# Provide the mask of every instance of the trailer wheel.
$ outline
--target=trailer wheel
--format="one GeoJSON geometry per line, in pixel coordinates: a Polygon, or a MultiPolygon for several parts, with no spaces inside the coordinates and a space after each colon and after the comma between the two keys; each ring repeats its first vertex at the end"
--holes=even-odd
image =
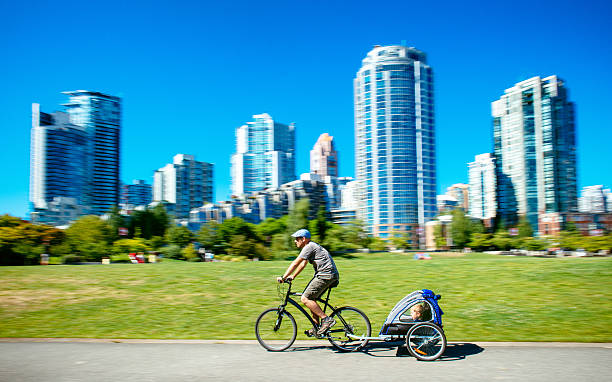
{"type": "Polygon", "coordinates": [[[447,343],[445,335],[442,329],[437,325],[430,322],[415,324],[409,331],[406,337],[406,345],[410,354],[419,360],[424,361],[432,361],[438,359],[445,351],[447,343]]]}

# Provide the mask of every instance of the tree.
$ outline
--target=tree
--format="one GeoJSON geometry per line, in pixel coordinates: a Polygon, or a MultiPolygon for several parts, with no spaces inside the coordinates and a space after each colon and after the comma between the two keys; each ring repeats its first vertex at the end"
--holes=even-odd
{"type": "Polygon", "coordinates": [[[477,233],[472,233],[471,240],[468,245],[473,249],[477,251],[482,251],[488,249],[492,245],[491,240],[491,234],[483,233],[477,233]]]}
{"type": "Polygon", "coordinates": [[[161,249],[161,253],[162,253],[164,257],[171,259],[178,259],[182,258],[181,247],[175,244],[171,244],[167,246],[162,248],[161,249]]]}
{"type": "Polygon", "coordinates": [[[521,240],[521,247],[527,250],[532,251],[540,251],[544,250],[548,247],[548,243],[544,240],[538,238],[530,237],[523,237],[521,240]]]}
{"type": "Polygon", "coordinates": [[[112,208],[110,212],[110,216],[107,222],[111,228],[111,240],[114,241],[120,239],[119,232],[119,228],[125,228],[127,223],[125,218],[121,215],[119,207],[115,205],[112,208]]]}
{"type": "Polygon", "coordinates": [[[150,210],[152,214],[153,218],[151,229],[151,234],[154,236],[164,236],[170,224],[170,217],[167,212],[163,204],[158,204],[150,210]]]}
{"type": "Polygon", "coordinates": [[[450,225],[451,235],[453,241],[453,245],[461,248],[465,247],[470,240],[471,232],[471,223],[469,219],[465,216],[465,212],[461,209],[456,209],[452,211],[453,218],[450,225]]]}
{"type": "Polygon", "coordinates": [[[17,218],[7,214],[3,214],[5,215],[0,216],[0,227],[16,227],[26,222],[21,219],[17,218]]]}
{"type": "Polygon", "coordinates": [[[529,221],[526,217],[527,216],[521,216],[519,220],[518,229],[518,236],[519,238],[523,238],[532,237],[533,235],[533,230],[531,225],[529,221]]]}
{"type": "Polygon", "coordinates": [[[130,220],[128,224],[130,237],[142,237],[146,239],[149,239],[154,236],[164,236],[169,226],[170,220],[165,208],[161,203],[151,209],[147,208],[144,210],[137,210],[132,213],[130,220]]]}
{"type": "Polygon", "coordinates": [[[161,236],[152,236],[151,239],[147,240],[147,245],[156,250],[166,245],[166,242],[165,237],[161,236]]]}
{"type": "Polygon", "coordinates": [[[353,243],[359,248],[367,247],[368,241],[368,237],[365,230],[363,223],[359,220],[354,220],[344,227],[345,231],[344,239],[348,242],[353,243]]]}
{"type": "Polygon", "coordinates": [[[339,225],[333,224],[328,232],[327,239],[324,246],[328,251],[333,252],[337,252],[360,248],[359,244],[352,242],[348,240],[348,236],[349,230],[344,227],[339,225]]]}
{"type": "Polygon", "coordinates": [[[586,251],[591,252],[597,252],[602,250],[606,250],[608,251],[612,250],[612,233],[604,236],[590,236],[584,238],[584,243],[583,247],[586,251]]]}
{"type": "Polygon", "coordinates": [[[382,239],[378,237],[372,237],[368,246],[369,249],[375,251],[383,251],[387,249],[387,243],[382,239]]]}
{"type": "Polygon", "coordinates": [[[252,239],[250,239],[243,235],[236,235],[232,237],[227,251],[229,255],[237,257],[253,258],[256,257],[264,259],[268,258],[269,254],[263,245],[259,243],[252,239]]]}
{"type": "Polygon", "coordinates": [[[411,244],[411,237],[410,232],[406,231],[394,230],[392,233],[391,242],[396,249],[405,249],[410,248],[411,244]]]}
{"type": "Polygon", "coordinates": [[[272,257],[282,259],[286,258],[290,256],[293,256],[295,252],[291,250],[288,246],[287,236],[285,232],[276,234],[272,237],[271,242],[270,249],[272,253],[272,257]]]}
{"type": "Polygon", "coordinates": [[[256,242],[260,241],[255,229],[255,225],[248,223],[241,218],[236,217],[225,220],[218,228],[218,237],[220,245],[225,253],[228,253],[229,244],[234,236],[241,235],[248,239],[256,242]]]}
{"type": "Polygon", "coordinates": [[[331,219],[329,219],[328,214],[324,206],[322,204],[318,210],[316,219],[309,222],[309,228],[314,240],[319,243],[324,243],[328,229],[332,225],[327,221],[331,219]]]}
{"type": "Polygon", "coordinates": [[[584,248],[584,240],[582,235],[578,231],[574,230],[575,231],[564,231],[560,232],[559,239],[560,246],[565,249],[574,250],[578,248],[584,248]]]}
{"type": "Polygon", "coordinates": [[[25,221],[8,215],[5,215],[0,218],[0,265],[13,265],[36,264],[40,263],[40,254],[49,252],[53,249],[60,247],[64,241],[65,237],[65,233],[58,229],[45,225],[35,225],[25,221]]]}
{"type": "Polygon", "coordinates": [[[200,259],[196,250],[193,244],[189,244],[184,248],[181,251],[182,256],[185,260],[190,261],[196,261],[200,259]]]}
{"type": "Polygon", "coordinates": [[[114,242],[112,246],[112,252],[115,254],[124,254],[131,253],[146,252],[150,250],[150,247],[146,243],[144,239],[140,238],[133,239],[121,239],[114,242]]]}
{"type": "Polygon", "coordinates": [[[67,241],[71,248],[74,254],[79,254],[84,260],[93,261],[98,261],[104,256],[108,255],[111,248],[112,236],[112,228],[108,223],[102,220],[97,216],[91,215],[80,217],[66,231],[67,241]]]}
{"type": "Polygon", "coordinates": [[[513,240],[509,233],[505,230],[500,230],[495,233],[491,239],[491,244],[498,249],[503,251],[511,249],[513,246],[513,240]]]}
{"type": "Polygon", "coordinates": [[[267,245],[271,245],[273,237],[278,234],[284,234],[287,229],[286,222],[287,218],[282,218],[276,219],[272,218],[268,218],[262,222],[255,227],[255,229],[260,238],[262,238],[267,245]]]}
{"type": "Polygon", "coordinates": [[[173,226],[167,230],[166,239],[169,244],[173,244],[183,248],[189,244],[193,240],[194,236],[192,232],[187,228],[183,226],[173,226]]]}
{"type": "Polygon", "coordinates": [[[441,222],[435,226],[434,229],[434,238],[436,246],[436,248],[444,248],[448,246],[447,238],[446,238],[443,225],[441,222]]]}
{"type": "Polygon", "coordinates": [[[287,227],[289,235],[300,229],[304,228],[308,228],[308,222],[309,210],[310,202],[308,198],[302,198],[296,202],[290,210],[288,215],[287,222],[287,227]]]}
{"type": "Polygon", "coordinates": [[[478,233],[485,233],[486,230],[484,226],[482,221],[478,219],[471,219],[470,224],[470,230],[471,234],[478,233]]]}
{"type": "Polygon", "coordinates": [[[197,239],[201,247],[205,248],[214,252],[216,252],[215,250],[219,245],[220,240],[218,235],[219,223],[213,220],[206,222],[206,224],[202,225],[196,236],[197,239]]]}

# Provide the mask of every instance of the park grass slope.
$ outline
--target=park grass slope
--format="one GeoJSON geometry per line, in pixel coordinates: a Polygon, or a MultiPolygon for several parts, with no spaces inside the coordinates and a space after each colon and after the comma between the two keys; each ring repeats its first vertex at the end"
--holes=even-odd
{"type": "MultiPolygon", "coordinates": [[[[288,261],[194,263],[167,261],[155,264],[132,264],[16,267],[0,267],[0,337],[54,337],[172,339],[254,339],[254,323],[261,310],[278,305],[276,278],[287,268],[288,261]]],[[[407,254],[363,254],[351,259],[336,258],[341,275],[340,286],[331,294],[335,305],[355,305],[370,317],[375,335],[394,304],[411,291],[426,288],[442,295],[443,323],[449,341],[535,341],[612,342],[612,258],[544,258],[508,257],[480,254],[456,255],[433,255],[433,260],[417,261],[407,254]]],[[[313,272],[308,267],[295,283],[296,289],[303,289],[313,272]]],[[[307,329],[307,320],[291,307],[297,320],[300,333],[307,329]]],[[[297,339],[307,338],[301,333],[297,339]]]]}

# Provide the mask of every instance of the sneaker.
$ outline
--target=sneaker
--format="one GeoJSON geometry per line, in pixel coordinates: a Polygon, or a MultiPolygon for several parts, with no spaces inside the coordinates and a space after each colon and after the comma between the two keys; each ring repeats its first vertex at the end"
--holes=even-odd
{"type": "Polygon", "coordinates": [[[328,316],[327,318],[322,319],[321,325],[317,333],[318,335],[322,335],[326,333],[332,326],[336,324],[336,321],[332,318],[328,316]]]}

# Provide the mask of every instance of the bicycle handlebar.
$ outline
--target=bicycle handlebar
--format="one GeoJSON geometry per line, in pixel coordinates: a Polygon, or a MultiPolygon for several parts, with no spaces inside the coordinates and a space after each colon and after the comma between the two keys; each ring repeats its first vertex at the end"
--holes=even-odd
{"type": "Polygon", "coordinates": [[[291,284],[293,280],[293,278],[291,277],[286,278],[286,279],[281,276],[277,278],[283,280],[281,281],[277,281],[280,283],[284,283],[291,284]]]}

